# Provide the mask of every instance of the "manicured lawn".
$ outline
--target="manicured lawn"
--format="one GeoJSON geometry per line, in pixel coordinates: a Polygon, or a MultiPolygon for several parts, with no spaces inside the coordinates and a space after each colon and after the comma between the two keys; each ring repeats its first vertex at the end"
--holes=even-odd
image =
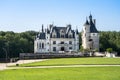
{"type": "Polygon", "coordinates": [[[37,69],[20,69],[10,70],[6,70],[0,71],[0,80],[120,80],[120,67],[78,67],[80,68],[76,67],[78,68],[53,68],[37,69]]]}
{"type": "Polygon", "coordinates": [[[89,64],[94,64],[92,65],[97,64],[120,64],[120,58],[61,58],[57,59],[52,59],[40,62],[38,62],[26,64],[19,65],[22,66],[57,66],[60,65],[58,66],[63,65],[75,65],[84,64],[88,65],[89,64]]]}

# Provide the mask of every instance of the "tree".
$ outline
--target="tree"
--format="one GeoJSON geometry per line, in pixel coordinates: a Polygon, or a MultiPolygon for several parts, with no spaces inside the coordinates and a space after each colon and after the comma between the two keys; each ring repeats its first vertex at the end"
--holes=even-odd
{"type": "Polygon", "coordinates": [[[80,51],[83,52],[84,50],[82,44],[80,47],[80,51]]]}
{"type": "Polygon", "coordinates": [[[106,51],[110,53],[114,51],[113,50],[112,48],[107,48],[106,51]]]}

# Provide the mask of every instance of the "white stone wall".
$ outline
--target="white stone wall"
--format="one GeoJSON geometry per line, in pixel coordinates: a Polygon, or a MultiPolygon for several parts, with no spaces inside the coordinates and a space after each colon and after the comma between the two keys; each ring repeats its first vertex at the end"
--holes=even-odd
{"type": "Polygon", "coordinates": [[[94,41],[93,46],[94,49],[98,49],[99,51],[99,33],[91,33],[91,39],[93,39],[93,43],[94,41]]]}
{"type": "Polygon", "coordinates": [[[75,51],[79,51],[79,34],[75,34],[75,38],[74,43],[75,41],[74,45],[75,43],[75,51]]]}
{"type": "Polygon", "coordinates": [[[49,38],[45,40],[44,38],[44,40],[38,39],[37,38],[34,42],[34,52],[37,53],[42,53],[53,52],[57,52],[61,51],[61,47],[64,47],[64,51],[70,51],[70,50],[74,51],[78,51],[79,49],[79,34],[78,36],[77,34],[76,39],[72,38],[49,38]],[[44,43],[44,48],[40,48],[39,49],[40,43],[44,43]],[[53,47],[56,47],[56,51],[53,51],[53,47]],[[53,41],[56,41],[56,44],[53,44],[53,41]],[[69,44],[69,41],[73,42],[71,43],[73,44],[69,44]],[[64,42],[64,44],[61,44],[61,42],[64,42]],[[72,47],[72,49],[68,49],[71,47],[72,47]]]}
{"type": "Polygon", "coordinates": [[[72,47],[72,50],[75,50],[74,47],[75,49],[74,44],[75,46],[74,42],[75,44],[74,39],[62,38],[51,38],[51,52],[55,52],[53,51],[53,47],[56,47],[56,52],[59,52],[61,49],[61,47],[64,47],[65,51],[69,51],[70,50],[69,47],[72,47]],[[56,44],[53,44],[53,41],[56,41],[56,44]],[[73,44],[69,44],[69,41],[73,42],[71,43],[73,44]],[[64,44],[61,44],[61,42],[64,42],[64,44]]]}
{"type": "Polygon", "coordinates": [[[50,52],[50,34],[47,34],[46,32],[46,52],[50,52]]]}
{"type": "Polygon", "coordinates": [[[83,28],[82,35],[82,45],[84,49],[89,49],[91,46],[92,44],[93,46],[94,51],[96,49],[100,50],[99,49],[99,33],[90,33],[90,29],[88,28],[91,28],[87,25],[86,24],[83,28]],[[94,40],[91,42],[89,42],[89,38],[90,39],[94,40]]]}
{"type": "Polygon", "coordinates": [[[42,53],[47,52],[46,45],[46,40],[43,39],[39,40],[41,39],[36,39],[34,42],[34,53],[42,53]],[[44,48],[42,48],[42,43],[44,46],[44,48]],[[41,45],[41,46],[40,47],[40,45],[41,45]]]}
{"type": "Polygon", "coordinates": [[[90,26],[89,25],[85,25],[83,28],[82,37],[82,45],[84,49],[90,48],[89,47],[89,42],[88,42],[90,35],[90,26]]]}

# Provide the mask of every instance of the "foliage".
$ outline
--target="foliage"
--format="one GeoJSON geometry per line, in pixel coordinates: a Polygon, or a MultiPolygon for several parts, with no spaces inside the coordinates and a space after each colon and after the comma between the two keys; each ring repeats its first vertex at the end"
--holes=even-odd
{"type": "Polygon", "coordinates": [[[31,63],[27,64],[23,64],[19,66],[56,66],[69,65],[73,65],[86,64],[120,64],[120,58],[62,58],[58,59],[52,59],[40,62],[31,63]]]}
{"type": "Polygon", "coordinates": [[[65,68],[52,68],[36,69],[38,68],[32,69],[16,69],[8,70],[0,71],[0,80],[97,80],[95,79],[100,80],[119,80],[120,78],[120,67],[112,67],[108,66],[110,67],[81,67],[65,68]]]}
{"type": "Polygon", "coordinates": [[[95,52],[98,52],[100,50],[96,49],[95,48],[95,52]]]}
{"type": "Polygon", "coordinates": [[[113,50],[112,48],[107,48],[106,51],[110,53],[114,51],[113,50]]]}
{"type": "Polygon", "coordinates": [[[80,51],[83,52],[84,50],[82,44],[80,47],[80,51]]]}
{"type": "Polygon", "coordinates": [[[114,52],[115,51],[119,53],[117,54],[120,55],[120,30],[119,32],[113,31],[104,31],[100,32],[100,51],[103,51],[101,52],[106,51],[107,48],[112,48],[114,52]]]}
{"type": "Polygon", "coordinates": [[[34,38],[38,32],[32,31],[28,31],[20,33],[15,33],[11,31],[7,31],[7,32],[0,31],[0,58],[5,58],[5,50],[4,52],[3,47],[7,52],[8,58],[18,57],[19,55],[19,53],[32,53],[34,49],[34,45],[33,47],[34,43],[34,38]]]}

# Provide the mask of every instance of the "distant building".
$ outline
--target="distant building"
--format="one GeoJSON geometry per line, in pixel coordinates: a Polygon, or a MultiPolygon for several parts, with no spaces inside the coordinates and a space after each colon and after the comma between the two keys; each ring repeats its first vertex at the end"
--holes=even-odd
{"type": "Polygon", "coordinates": [[[87,49],[95,51],[93,50],[99,50],[99,33],[96,28],[96,20],[94,19],[92,19],[92,15],[90,14],[89,18],[89,22],[86,18],[86,21],[82,30],[82,45],[83,49],[87,49]]]}
{"type": "Polygon", "coordinates": [[[53,53],[57,53],[69,51],[78,51],[79,49],[79,36],[78,29],[74,30],[72,30],[71,25],[67,25],[66,27],[58,27],[53,25],[49,25],[49,28],[45,29],[43,29],[43,24],[42,26],[42,30],[36,37],[34,41],[34,53],[51,53],[49,52],[53,53]]]}

